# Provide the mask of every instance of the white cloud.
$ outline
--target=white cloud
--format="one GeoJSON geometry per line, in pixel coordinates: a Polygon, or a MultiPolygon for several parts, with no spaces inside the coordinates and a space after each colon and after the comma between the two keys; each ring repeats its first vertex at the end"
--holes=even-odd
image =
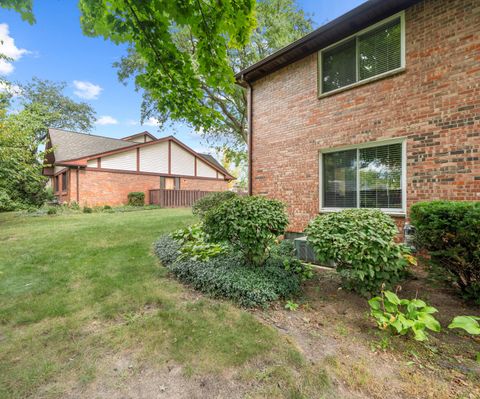
{"type": "Polygon", "coordinates": [[[109,115],[105,115],[99,117],[96,122],[97,125],[113,125],[118,124],[118,120],[109,115]]]}
{"type": "Polygon", "coordinates": [[[74,94],[81,98],[86,99],[97,99],[103,89],[101,86],[92,83],[87,81],[83,81],[73,80],[73,84],[76,90],[74,90],[74,94]]]}
{"type": "MultiPolygon", "coordinates": [[[[4,55],[15,61],[21,58],[25,54],[29,53],[28,50],[16,47],[14,40],[9,33],[9,26],[5,23],[0,23],[0,54],[4,55]]],[[[6,75],[11,73],[14,69],[13,63],[8,60],[0,59],[0,75],[6,75]]]]}
{"type": "Polygon", "coordinates": [[[149,117],[143,124],[143,125],[150,126],[160,126],[160,123],[158,119],[153,117],[149,117]]]}

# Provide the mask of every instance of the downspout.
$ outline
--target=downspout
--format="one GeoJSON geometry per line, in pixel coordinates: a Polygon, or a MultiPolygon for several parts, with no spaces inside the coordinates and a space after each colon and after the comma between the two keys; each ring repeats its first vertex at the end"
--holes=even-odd
{"type": "Polygon", "coordinates": [[[78,166],[77,165],[76,176],[76,201],[79,206],[79,200],[80,196],[79,191],[79,171],[80,167],[78,166]]]}
{"type": "Polygon", "coordinates": [[[253,119],[252,121],[253,113],[253,87],[249,82],[244,79],[244,76],[242,76],[242,80],[245,82],[249,89],[248,102],[247,106],[248,106],[247,112],[248,126],[248,193],[250,196],[253,195],[253,186],[252,175],[253,177],[252,168],[252,160],[253,138],[253,119]]]}

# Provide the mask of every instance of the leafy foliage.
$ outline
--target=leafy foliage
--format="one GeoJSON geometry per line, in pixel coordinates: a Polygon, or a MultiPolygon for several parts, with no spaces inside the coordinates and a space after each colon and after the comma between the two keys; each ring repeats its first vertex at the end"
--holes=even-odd
{"type": "Polygon", "coordinates": [[[406,246],[395,243],[394,238],[398,231],[392,219],[379,210],[367,209],[351,209],[319,216],[311,221],[307,229],[308,240],[321,262],[327,262],[332,260],[336,263],[338,272],[341,277],[344,287],[355,291],[365,296],[371,294],[378,293],[383,285],[390,287],[404,277],[408,263],[413,261],[406,246]]]}
{"type": "Polygon", "coordinates": [[[401,299],[394,293],[390,291],[382,291],[381,296],[374,297],[368,301],[371,309],[371,314],[375,319],[380,329],[389,330],[400,335],[404,335],[411,331],[415,340],[423,341],[428,339],[426,329],[439,332],[441,328],[440,324],[431,314],[438,312],[435,308],[427,305],[424,301],[417,299],[410,300],[406,299],[401,299]]]}
{"type": "Polygon", "coordinates": [[[434,261],[455,275],[457,283],[465,296],[480,304],[480,202],[440,201],[415,203],[411,208],[411,220],[416,229],[416,240],[419,247],[427,249],[431,254],[434,261]]]}
{"type": "Polygon", "coordinates": [[[142,69],[137,74],[135,80],[137,85],[148,92],[148,98],[155,102],[158,113],[174,120],[182,120],[186,118],[197,128],[203,127],[210,128],[219,113],[206,104],[202,104],[204,98],[203,85],[230,91],[233,87],[234,77],[227,56],[228,49],[239,48],[245,45],[255,24],[254,12],[255,0],[225,0],[220,3],[214,0],[173,2],[168,0],[159,0],[154,2],[123,0],[100,2],[96,0],[81,0],[79,4],[82,15],[81,22],[84,33],[89,36],[101,36],[117,44],[124,43],[129,44],[142,62],[142,69]],[[177,44],[176,37],[181,32],[188,36],[195,47],[193,55],[177,44]]]}
{"type": "Polygon", "coordinates": [[[83,213],[93,213],[93,209],[90,207],[85,206],[83,209],[83,213]]]}
{"type": "Polygon", "coordinates": [[[180,259],[187,259],[189,258],[196,261],[206,261],[221,254],[226,252],[226,247],[225,245],[208,241],[208,237],[202,228],[202,224],[198,223],[172,233],[172,237],[181,243],[181,254],[180,259]]]}
{"type": "Polygon", "coordinates": [[[193,214],[198,216],[203,219],[207,211],[214,208],[223,202],[231,199],[236,197],[236,193],[229,191],[225,191],[219,192],[209,194],[195,202],[192,208],[193,214]]]}
{"type": "Polygon", "coordinates": [[[154,247],[154,251],[156,255],[159,259],[163,265],[167,266],[173,264],[180,254],[181,244],[178,240],[174,239],[169,235],[164,235],[155,242],[154,247]]]}
{"type": "MultiPolygon", "coordinates": [[[[134,76],[137,87],[144,90],[142,109],[142,121],[154,116],[160,121],[174,119],[191,124],[197,131],[201,131],[204,136],[217,144],[223,142],[231,149],[235,148],[243,154],[247,138],[246,91],[234,83],[232,79],[223,85],[211,84],[199,69],[195,67],[195,62],[203,48],[198,46],[196,37],[191,35],[190,29],[185,27],[172,31],[172,43],[185,58],[193,61],[193,69],[198,77],[198,96],[189,98],[189,107],[180,107],[178,113],[169,97],[159,92],[169,89],[166,83],[176,86],[174,82],[167,82],[162,86],[154,86],[140,78],[148,71],[150,60],[144,57],[133,47],[129,49],[127,56],[117,63],[119,79],[125,83],[134,76]]],[[[295,0],[257,0],[255,13],[257,24],[250,37],[250,41],[243,46],[235,48],[227,47],[225,53],[230,76],[241,70],[312,31],[312,21],[298,6],[295,0]]],[[[159,68],[156,61],[154,67],[159,68]]]]}
{"type": "Polygon", "coordinates": [[[171,237],[165,235],[155,245],[155,251],[162,263],[181,281],[190,285],[194,288],[212,296],[230,299],[242,306],[248,307],[265,306],[270,302],[283,298],[290,297],[299,293],[302,280],[300,275],[284,268],[282,258],[272,257],[267,260],[262,268],[247,266],[241,254],[229,252],[204,262],[180,257],[180,243],[171,237]]]}
{"type": "Polygon", "coordinates": [[[284,204],[279,201],[261,197],[252,196],[248,197],[237,197],[220,204],[206,213],[204,220],[204,228],[211,240],[218,242],[227,242],[236,250],[240,251],[248,264],[253,265],[262,265],[268,256],[271,247],[279,235],[283,234],[288,222],[284,204]]]}
{"type": "Polygon", "coordinates": [[[293,301],[292,300],[288,300],[285,305],[285,309],[292,311],[296,311],[298,309],[299,305],[293,301]]]}
{"type": "Polygon", "coordinates": [[[144,206],[145,202],[145,193],[143,192],[132,192],[128,193],[128,205],[133,206],[144,206]]]}
{"type": "Polygon", "coordinates": [[[448,327],[449,329],[453,329],[458,328],[463,330],[470,334],[475,335],[480,335],[480,317],[474,316],[456,316],[452,321],[448,327]]]}
{"type": "Polygon", "coordinates": [[[11,9],[19,13],[22,19],[26,21],[30,24],[35,23],[35,18],[32,9],[32,0],[0,0],[0,7],[2,8],[11,9]]]}

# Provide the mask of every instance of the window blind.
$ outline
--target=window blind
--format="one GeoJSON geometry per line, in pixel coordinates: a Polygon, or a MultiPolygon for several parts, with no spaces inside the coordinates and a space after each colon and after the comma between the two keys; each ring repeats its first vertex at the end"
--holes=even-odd
{"type": "Polygon", "coordinates": [[[401,26],[399,18],[368,32],[358,37],[358,44],[359,80],[366,79],[401,67],[401,26]]]}
{"type": "Polygon", "coordinates": [[[355,38],[334,48],[323,53],[322,58],[322,66],[323,92],[327,92],[356,82],[356,45],[355,38]]]}
{"type": "Polygon", "coordinates": [[[359,149],[360,200],[360,207],[365,208],[384,208],[389,209],[402,208],[402,189],[401,185],[402,165],[402,144],[395,144],[359,149]]]}
{"type": "Polygon", "coordinates": [[[323,154],[323,185],[324,189],[323,194],[323,202],[325,207],[340,208],[356,207],[357,197],[357,181],[356,176],[357,150],[352,150],[342,151],[331,153],[323,154]]]}

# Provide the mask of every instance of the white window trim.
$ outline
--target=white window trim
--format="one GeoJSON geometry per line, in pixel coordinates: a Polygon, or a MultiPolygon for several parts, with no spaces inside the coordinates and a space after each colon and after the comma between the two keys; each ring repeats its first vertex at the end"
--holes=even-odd
{"type": "MultiPolygon", "coordinates": [[[[320,213],[335,212],[341,211],[347,209],[375,209],[373,208],[361,208],[359,198],[360,192],[358,189],[360,184],[358,162],[358,158],[357,161],[357,208],[349,208],[323,207],[323,154],[336,152],[354,149],[358,150],[360,149],[402,143],[402,167],[401,187],[402,195],[402,208],[380,208],[380,210],[387,214],[394,216],[405,216],[406,214],[407,195],[406,188],[406,159],[407,151],[405,138],[397,138],[395,139],[388,139],[354,145],[345,146],[325,149],[319,152],[319,207],[320,213]]],[[[357,158],[359,155],[359,151],[357,151],[357,158]]]]}
{"type": "Polygon", "coordinates": [[[317,62],[318,77],[317,75],[318,83],[318,97],[320,98],[329,96],[345,90],[371,82],[405,71],[406,60],[405,41],[405,12],[401,11],[360,31],[324,48],[318,52],[317,62]],[[351,84],[327,92],[323,92],[322,63],[323,52],[324,52],[352,39],[353,38],[361,35],[393,20],[399,18],[400,16],[401,40],[401,63],[400,67],[362,80],[358,80],[358,41],[356,41],[357,54],[356,55],[356,75],[357,81],[351,84]]]}

